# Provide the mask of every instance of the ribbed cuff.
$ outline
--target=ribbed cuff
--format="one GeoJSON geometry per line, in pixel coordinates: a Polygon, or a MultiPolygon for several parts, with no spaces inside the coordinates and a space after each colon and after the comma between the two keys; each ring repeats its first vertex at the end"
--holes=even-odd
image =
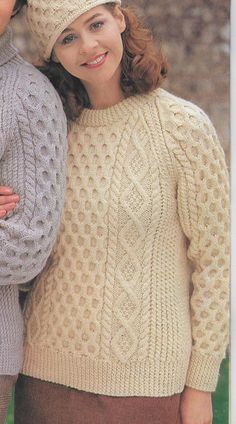
{"type": "Polygon", "coordinates": [[[23,358],[23,341],[22,339],[22,343],[11,345],[3,345],[5,346],[0,345],[0,375],[17,375],[20,371],[22,366],[23,358]]]}
{"type": "Polygon", "coordinates": [[[17,286],[8,286],[0,286],[0,375],[13,375],[18,374],[22,366],[23,348],[23,318],[21,309],[19,303],[19,294],[17,286]]]}
{"type": "Polygon", "coordinates": [[[186,382],[186,386],[202,391],[213,392],[216,390],[219,374],[220,365],[223,358],[217,355],[209,355],[203,354],[199,352],[193,351],[191,357],[188,370],[186,382]]]}

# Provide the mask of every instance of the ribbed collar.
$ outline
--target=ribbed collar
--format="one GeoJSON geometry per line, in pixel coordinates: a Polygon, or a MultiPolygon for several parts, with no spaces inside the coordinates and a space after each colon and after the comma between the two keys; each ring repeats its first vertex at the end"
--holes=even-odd
{"type": "Polygon", "coordinates": [[[0,66],[1,66],[8,62],[17,55],[17,51],[12,44],[12,32],[10,28],[8,27],[4,34],[0,36],[0,66]]]}
{"type": "Polygon", "coordinates": [[[84,109],[79,119],[79,125],[96,127],[110,125],[116,122],[123,121],[121,122],[127,121],[130,115],[135,113],[135,111],[139,110],[143,105],[149,102],[152,98],[157,96],[157,89],[152,92],[148,94],[138,95],[132,96],[127,98],[123,100],[117,104],[108,108],[99,110],[88,109],[84,109]]]}

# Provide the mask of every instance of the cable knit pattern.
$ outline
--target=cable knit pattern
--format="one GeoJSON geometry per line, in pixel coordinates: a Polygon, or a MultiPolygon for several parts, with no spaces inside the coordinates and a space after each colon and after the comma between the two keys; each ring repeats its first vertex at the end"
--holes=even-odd
{"type": "Polygon", "coordinates": [[[49,81],[32,66],[23,61],[12,46],[10,29],[0,37],[0,95],[1,99],[0,138],[0,184],[12,187],[15,193],[20,194],[20,202],[13,214],[8,214],[6,219],[0,221],[0,247],[1,251],[0,266],[0,300],[1,304],[0,323],[0,373],[13,374],[18,372],[22,361],[20,345],[22,344],[22,320],[19,309],[18,300],[18,287],[9,286],[24,283],[33,278],[43,269],[55,241],[62,210],[66,178],[67,131],[65,117],[59,97],[49,81]]]}
{"type": "Polygon", "coordinates": [[[215,389],[221,360],[224,356],[227,343],[228,267],[229,258],[228,243],[228,180],[223,151],[216,137],[215,131],[206,115],[194,105],[159,89],[148,95],[134,96],[106,110],[84,110],[79,123],[74,125],[69,136],[68,183],[65,208],[59,237],[53,253],[52,263],[41,275],[28,298],[25,310],[26,332],[23,372],[28,375],[87,391],[116,396],[168,396],[182,391],[185,384],[200,390],[211,391],[215,389]]]}

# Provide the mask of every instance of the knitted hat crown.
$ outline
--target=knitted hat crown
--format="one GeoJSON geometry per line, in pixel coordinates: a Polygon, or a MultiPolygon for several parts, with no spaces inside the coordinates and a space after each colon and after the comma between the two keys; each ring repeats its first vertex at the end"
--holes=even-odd
{"type": "Polygon", "coordinates": [[[28,0],[27,16],[30,29],[34,36],[44,59],[49,59],[51,55],[53,47],[57,39],[65,28],[81,15],[94,7],[111,2],[121,5],[121,0],[65,0],[28,0]]]}

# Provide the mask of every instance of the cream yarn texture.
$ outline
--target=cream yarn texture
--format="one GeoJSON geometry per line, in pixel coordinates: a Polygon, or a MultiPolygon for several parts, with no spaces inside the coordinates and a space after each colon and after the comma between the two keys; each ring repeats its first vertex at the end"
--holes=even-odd
{"type": "MultiPolygon", "coordinates": [[[[31,32],[32,32],[40,49],[41,56],[46,60],[50,58],[54,44],[61,33],[64,29],[82,14],[97,6],[108,3],[107,1],[101,0],[73,0],[75,1],[67,0],[28,0],[27,17],[31,32]]],[[[121,0],[114,0],[113,3],[121,4],[121,0]]]]}
{"type": "Polygon", "coordinates": [[[209,118],[196,106],[161,89],[149,94],[131,97],[105,110],[83,110],[79,125],[74,124],[69,134],[68,167],[68,180],[65,203],[59,236],[52,255],[52,264],[42,272],[30,293],[25,310],[25,341],[23,373],[38,378],[89,392],[117,396],[167,396],[182,392],[185,385],[204,391],[215,391],[220,363],[225,354],[228,341],[229,193],[228,175],[223,151],[209,118]]]}

